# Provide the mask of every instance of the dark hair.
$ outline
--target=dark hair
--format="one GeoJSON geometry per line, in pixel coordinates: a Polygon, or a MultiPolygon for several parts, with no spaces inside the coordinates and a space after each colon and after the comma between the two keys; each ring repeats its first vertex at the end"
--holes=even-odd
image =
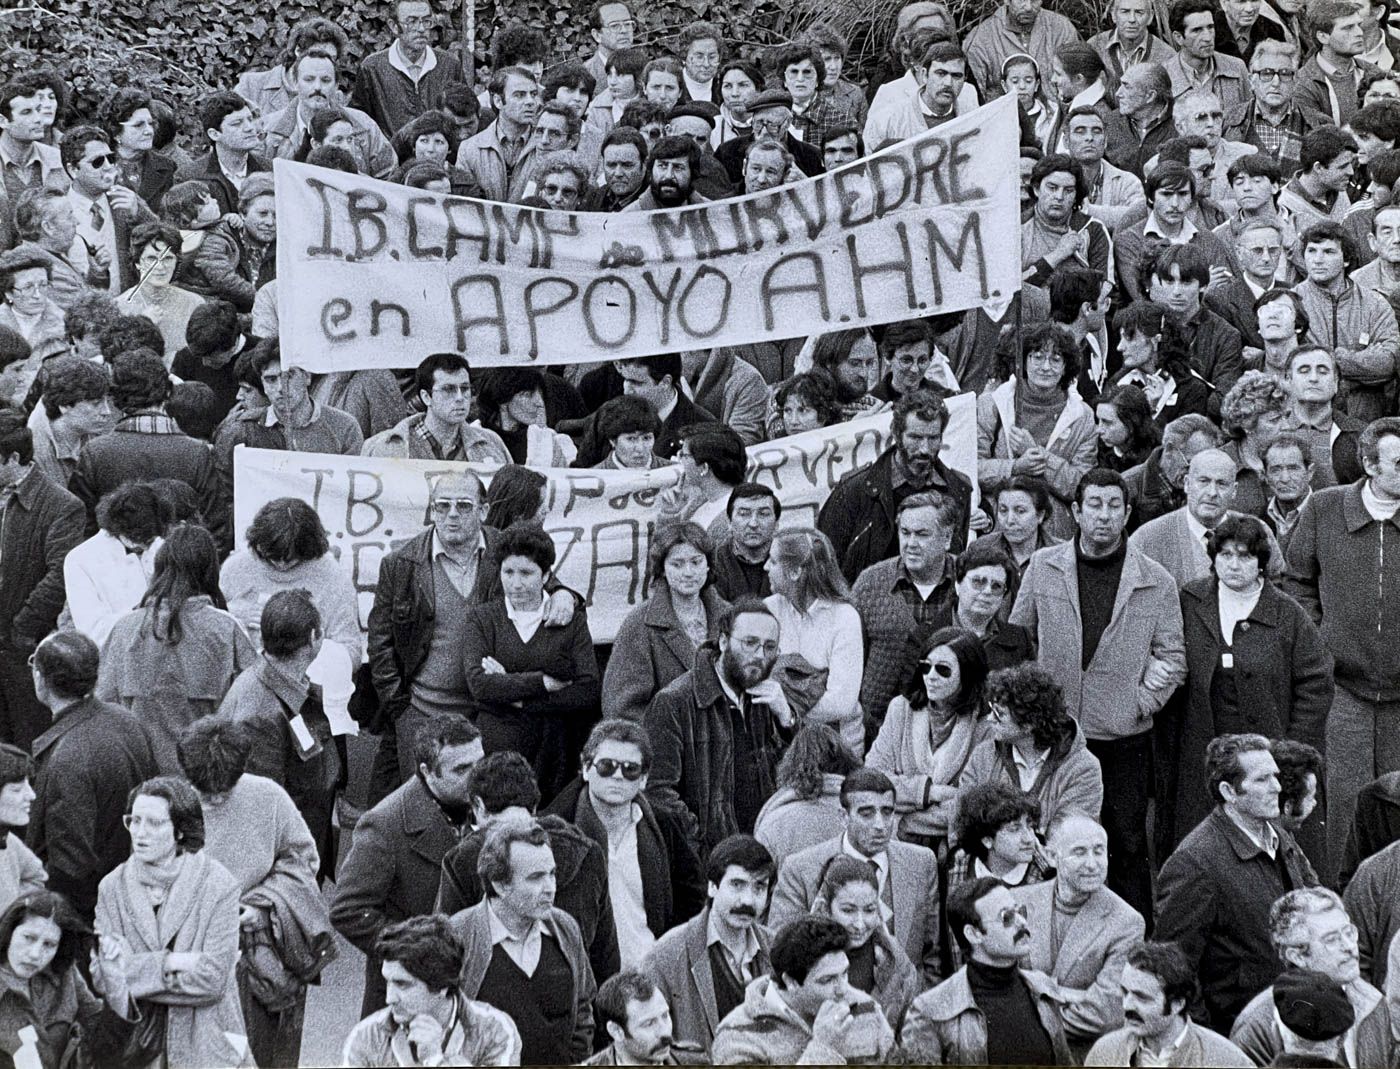
{"type": "Polygon", "coordinates": [[[426,189],[431,183],[439,181],[450,181],[450,176],[446,166],[433,161],[421,161],[413,164],[406,169],[402,176],[402,184],[409,188],[420,189],[426,189]]]}
{"type": "Polygon", "coordinates": [[[100,667],[100,655],[96,644],[91,638],[75,630],[63,630],[52,633],[39,643],[34,654],[34,665],[48,687],[61,697],[69,699],[82,699],[92,693],[98,682],[100,667]]]}
{"type": "Polygon", "coordinates": [[[965,958],[970,954],[970,946],[964,931],[968,925],[983,931],[980,917],[975,904],[1000,887],[1006,887],[1001,880],[991,877],[974,877],[955,884],[949,889],[946,904],[947,924],[965,958]]]}
{"type": "Polygon", "coordinates": [[[45,971],[56,980],[63,981],[70,969],[76,966],[92,934],[91,929],[83,922],[64,896],[50,890],[36,890],[18,898],[8,905],[0,916],[0,960],[6,960],[14,934],[18,927],[31,918],[41,918],[53,922],[61,931],[58,947],[50,964],[45,971]]]}
{"type": "Polygon", "coordinates": [[[1379,444],[1383,437],[1400,437],[1400,417],[1393,417],[1376,418],[1364,428],[1358,438],[1358,453],[1362,461],[1379,462],[1379,444]]]}
{"type": "Polygon", "coordinates": [[[205,824],[201,800],[192,785],[182,777],[171,775],[162,775],[144,781],[129,792],[124,813],[128,815],[132,812],[136,799],[143,796],[164,799],[168,805],[178,854],[195,853],[203,849],[205,841],[205,824]]]}
{"type": "Polygon", "coordinates": [[[649,124],[665,125],[669,120],[670,111],[665,106],[648,101],[643,97],[639,96],[626,104],[615,127],[628,128],[640,131],[649,124]]]}
{"type": "Polygon", "coordinates": [[[449,714],[433,714],[423,720],[414,733],[412,742],[415,766],[426,765],[435,772],[440,771],[441,754],[446,748],[470,745],[481,737],[479,730],[473,722],[462,716],[449,714]]]}
{"type": "Polygon", "coordinates": [[[1028,327],[1020,334],[1020,352],[1017,369],[1019,381],[1025,382],[1027,363],[1031,354],[1048,351],[1058,354],[1064,364],[1058,383],[1060,390],[1067,390],[1077,378],[1081,369],[1082,359],[1080,350],[1068,328],[1056,322],[1041,322],[1028,327]]]}
{"type": "Polygon", "coordinates": [[[1316,0],[1316,2],[1308,4],[1305,11],[1304,24],[1311,39],[1309,51],[1314,51],[1316,35],[1320,33],[1331,33],[1337,22],[1358,13],[1360,9],[1357,4],[1346,0],[1316,0]]]}
{"type": "Polygon", "coordinates": [[[627,0],[596,0],[589,9],[588,24],[592,30],[602,30],[602,7],[614,5],[622,6],[627,10],[629,17],[634,17],[633,5],[627,0]]]}
{"type": "Polygon", "coordinates": [[[99,142],[110,147],[111,138],[101,129],[92,125],[80,125],[65,132],[64,138],[60,148],[61,161],[65,171],[71,171],[82,159],[88,144],[99,142]]]}
{"type": "Polygon", "coordinates": [[[186,330],[186,342],[191,351],[197,354],[205,354],[223,352],[232,348],[243,335],[237,308],[226,300],[210,299],[205,301],[192,311],[186,330]]]}
{"type": "Polygon", "coordinates": [[[722,483],[732,487],[744,481],[748,460],[743,440],[733,428],[724,423],[716,422],[706,422],[689,425],[680,429],[678,437],[688,448],[696,464],[708,465],[712,474],[722,483]]]}
{"type": "Polygon", "coordinates": [[[44,85],[30,74],[25,74],[17,76],[0,86],[0,113],[4,114],[7,119],[13,119],[12,105],[15,99],[21,97],[30,97],[36,95],[44,85]]]}
{"type": "Polygon", "coordinates": [[[1074,731],[1075,722],[1066,709],[1060,686],[1046,669],[1035,663],[1029,662],[992,672],[988,677],[985,690],[986,701],[1004,705],[1016,724],[1031,728],[1034,745],[1040,750],[1053,746],[1074,731]]]}
{"type": "Polygon", "coordinates": [[[639,162],[645,163],[649,150],[645,139],[638,129],[630,126],[615,125],[604,138],[599,150],[599,158],[603,155],[608,147],[620,144],[627,144],[636,150],[639,162]]]}
{"type": "Polygon", "coordinates": [[[167,477],[151,479],[150,484],[160,500],[163,520],[167,529],[171,524],[186,523],[199,526],[204,526],[200,502],[193,487],[183,480],[167,477]]]}
{"type": "Polygon", "coordinates": [[[1093,47],[1081,41],[1077,41],[1060,46],[1054,55],[1066,73],[1072,77],[1079,77],[1090,83],[1105,75],[1105,65],[1103,59],[1093,47]]]}
{"type": "Polygon", "coordinates": [[[955,826],[955,837],[960,847],[970,856],[985,863],[989,851],[983,840],[995,837],[998,830],[1027,818],[1033,827],[1038,823],[1041,815],[1040,803],[1036,798],[1007,783],[1001,782],[988,782],[967,787],[959,794],[955,826]]]}
{"type": "Polygon", "coordinates": [[[1214,21],[1216,6],[1214,0],[1173,0],[1168,11],[1168,23],[1170,30],[1176,33],[1183,33],[1186,19],[1191,15],[1200,14],[1209,14],[1214,21]]]}
{"type": "Polygon", "coordinates": [[[812,800],[821,796],[826,775],[847,776],[862,767],[860,760],[829,725],[808,721],[798,730],[777,765],[775,780],[777,788],[790,788],[799,800],[812,800]]]}
{"type": "Polygon", "coordinates": [[[1018,475],[1013,477],[998,490],[995,495],[998,499],[1007,492],[1024,492],[1031,500],[1033,508],[1041,518],[1042,525],[1052,512],[1051,494],[1047,483],[1040,477],[1024,475],[1018,475]]]}
{"type": "Polygon", "coordinates": [[[726,516],[732,519],[735,506],[737,502],[748,499],[767,498],[773,503],[775,519],[781,519],[782,507],[781,502],[774,490],[766,485],[754,482],[743,482],[738,485],[730,492],[726,506],[726,516]]]}
{"type": "Polygon", "coordinates": [[[319,516],[311,506],[299,498],[285,497],[268,502],[259,509],[244,535],[250,552],[258,559],[266,563],[281,562],[304,563],[321,559],[330,551],[329,539],[319,516]]]}
{"type": "MultiPolygon", "coordinates": [[[[1191,151],[1209,152],[1209,144],[1203,135],[1191,134],[1175,137],[1163,142],[1158,151],[1159,164],[1168,162],[1189,167],[1191,151]]],[[[1198,188],[1194,191],[1198,194],[1205,192],[1198,188]]]]}
{"type": "Polygon", "coordinates": [[[1272,752],[1272,742],[1264,736],[1257,734],[1226,734],[1211,739],[1207,746],[1205,766],[1210,798],[1217,806],[1224,801],[1219,789],[1221,785],[1227,783],[1237,790],[1243,779],[1244,771],[1240,758],[1241,754],[1248,752],[1272,752]]]}
{"type": "Polygon", "coordinates": [[[1203,291],[1210,283],[1210,264],[1206,255],[1196,244],[1178,245],[1168,244],[1159,249],[1144,273],[1145,277],[1170,281],[1173,267],[1182,281],[1196,281],[1203,291]]]}
{"type": "Polygon", "coordinates": [[[731,635],[735,621],[742,615],[764,615],[776,621],[774,614],[762,599],[749,595],[744,595],[724,607],[717,616],[716,623],[717,634],[726,637],[731,635]]]}
{"type": "Polygon", "coordinates": [[[711,851],[706,863],[706,877],[708,885],[719,886],[729,868],[737,866],[755,877],[766,878],[771,883],[776,877],[777,865],[768,849],[750,834],[733,834],[720,841],[711,851]]]}
{"type": "Polygon", "coordinates": [[[181,770],[196,790],[208,795],[222,795],[231,790],[245,771],[252,747],[251,733],[246,723],[223,716],[204,716],[187,726],[181,734],[177,744],[177,756],[181,770]]]}
{"type": "MultiPolygon", "coordinates": [[[[550,840],[544,827],[536,821],[502,821],[494,822],[487,830],[478,858],[477,870],[485,898],[495,898],[495,882],[508,883],[512,878],[510,859],[511,848],[516,842],[536,846],[550,846],[550,840]]],[[[523,761],[519,754],[512,754],[523,761]]]]}
{"type": "MultiPolygon", "coordinates": [[[[28,751],[18,746],[7,743],[0,743],[0,787],[13,783],[32,780],[34,773],[34,762],[28,751]]],[[[0,839],[8,829],[0,825],[0,839]]]]}
{"type": "Polygon", "coordinates": [[[264,604],[260,619],[260,629],[265,654],[276,659],[289,657],[307,647],[322,626],[322,619],[309,591],[301,588],[277,591],[264,604]]]}
{"type": "Polygon", "coordinates": [[[1126,964],[1140,971],[1148,973],[1157,979],[1163,991],[1163,1012],[1169,1012],[1173,1002],[1181,1002],[1183,1013],[1195,999],[1198,988],[1198,983],[1195,970],[1177,943],[1146,941],[1136,944],[1127,951],[1126,964]]]}
{"type": "Polygon", "coordinates": [[[184,434],[207,443],[211,442],[224,414],[220,412],[213,388],[204,382],[194,381],[184,381],[172,384],[171,394],[166,403],[166,411],[184,434]]]}
{"type": "Polygon", "coordinates": [[[1172,161],[1166,161],[1160,163],[1147,177],[1144,182],[1144,192],[1149,207],[1153,204],[1156,195],[1159,191],[1176,192],[1185,189],[1190,191],[1194,197],[1196,192],[1194,175],[1185,164],[1172,161]]]}
{"type": "MultiPolygon", "coordinates": [[[[825,333],[819,336],[813,346],[811,355],[813,369],[822,369],[831,373],[840,391],[840,383],[835,374],[836,368],[848,358],[856,343],[864,338],[874,342],[874,338],[869,328],[859,327],[839,330],[825,333]]],[[[852,400],[855,398],[843,398],[843,400],[852,400]]]]}
{"type": "Polygon", "coordinates": [[[42,398],[45,414],[51,422],[61,417],[61,409],[87,401],[96,401],[107,397],[110,391],[110,382],[106,367],[80,357],[60,356],[45,362],[43,370],[43,387],[42,398]]]}
{"type": "Polygon", "coordinates": [[[553,540],[536,522],[516,521],[503,531],[496,545],[495,557],[497,569],[510,557],[523,557],[535,564],[544,575],[548,576],[556,561],[557,553],[553,540]]]}
{"type": "Polygon", "coordinates": [[[127,482],[104,494],[98,503],[96,513],[99,529],[118,537],[124,536],[134,541],[148,545],[163,533],[170,521],[169,510],[152,484],[143,482],[127,482]]]}
{"type": "Polygon", "coordinates": [[[960,676],[959,690],[952,697],[949,704],[959,716],[979,713],[989,670],[985,648],[980,638],[970,631],[956,626],[947,626],[937,630],[923,643],[919,661],[915,663],[903,694],[912,709],[926,708],[929,701],[920,665],[935,648],[946,647],[952,652],[958,664],[960,676]]]}
{"type": "Polygon", "coordinates": [[[420,363],[414,373],[415,393],[430,392],[434,389],[436,373],[452,374],[471,371],[470,366],[466,358],[456,353],[440,352],[428,355],[420,363]]]}
{"type": "Polygon", "coordinates": [[[617,1024],[626,1034],[628,1006],[633,1002],[645,1002],[652,998],[657,990],[656,982],[645,972],[638,969],[625,969],[608,978],[599,986],[593,1005],[595,1016],[604,1031],[609,1023],[617,1024]]]}
{"type": "Polygon", "coordinates": [[[165,356],[165,340],[159,329],[151,319],[143,315],[118,315],[102,327],[99,336],[99,349],[104,360],[110,366],[115,365],[118,358],[126,353],[144,350],[155,355],[159,358],[165,356]]]}
{"type": "Polygon", "coordinates": [[[609,400],[598,409],[596,426],[599,438],[611,444],[621,435],[632,433],[650,433],[654,435],[658,429],[659,422],[655,408],[643,397],[625,394],[609,400]]]}
{"type": "Polygon", "coordinates": [[[1082,167],[1067,154],[1052,154],[1043,157],[1034,164],[1029,180],[1029,188],[1036,193],[1042,181],[1051,174],[1060,173],[1069,173],[1074,179],[1076,188],[1074,207],[1078,208],[1089,195],[1090,188],[1082,167]]]}
{"type": "MultiPolygon", "coordinates": [[[[1282,172],[1278,161],[1266,153],[1256,152],[1242,156],[1230,165],[1227,171],[1227,179],[1232,186],[1237,177],[1245,176],[1269,178],[1276,183],[1283,183],[1282,172]]],[[[1244,226],[1248,226],[1254,220],[1244,220],[1244,226]]]]}
{"type": "Polygon", "coordinates": [[[1157,366],[1181,381],[1189,375],[1189,350],[1181,331],[1164,305],[1147,300],[1137,300],[1119,310],[1113,317],[1113,331],[1120,335],[1158,338],[1157,366]]]}
{"type": "Polygon", "coordinates": [[[1292,448],[1298,451],[1305,467],[1310,467],[1313,462],[1313,453],[1310,443],[1299,434],[1291,432],[1284,432],[1275,436],[1264,449],[1261,456],[1267,472],[1269,454],[1276,448],[1292,448]]]}
{"type": "MultiPolygon", "coordinates": [[[[522,465],[508,464],[494,472],[485,494],[486,516],[484,523],[488,526],[502,530],[521,523],[534,523],[542,505],[548,481],[544,474],[522,465]]],[[[546,573],[553,564],[552,557],[548,565],[540,565],[546,573]]]]}
{"type": "Polygon", "coordinates": [[[144,90],[128,86],[115,89],[100,105],[98,111],[99,120],[114,140],[119,136],[120,129],[137,111],[151,108],[151,96],[144,90]]]}
{"type": "Polygon", "coordinates": [[[33,462],[33,437],[23,412],[9,407],[1,407],[0,412],[0,462],[4,462],[11,456],[18,456],[20,463],[25,466],[33,462]]]}
{"type": "Polygon", "coordinates": [[[597,82],[594,76],[582,62],[575,60],[554,64],[545,71],[542,85],[543,95],[546,101],[553,100],[560,88],[566,87],[584,92],[591,101],[597,91],[597,82]]]}
{"type": "Polygon", "coordinates": [[[176,183],[165,194],[161,201],[159,217],[161,221],[183,229],[193,225],[204,202],[212,197],[207,182],[195,179],[176,183]]]}
{"type": "Polygon", "coordinates": [[[1343,255],[1344,271],[1354,266],[1356,259],[1356,250],[1351,238],[1338,222],[1328,219],[1323,219],[1306,228],[1298,238],[1298,250],[1305,252],[1309,245],[1328,241],[1337,243],[1343,255]]]}
{"type": "Polygon", "coordinates": [[[334,21],[321,16],[311,16],[296,23],[291,30],[280,61],[288,65],[298,56],[326,45],[333,45],[338,57],[344,57],[349,47],[347,35],[334,21]]]}
{"type": "Polygon", "coordinates": [[[146,248],[157,243],[164,244],[173,256],[178,257],[182,244],[178,228],[163,222],[146,222],[135,225],[131,230],[128,243],[131,256],[133,261],[139,260],[146,248]]]}
{"type": "Polygon", "coordinates": [[[227,609],[219,584],[219,554],[212,535],[200,526],[182,525],[172,529],[156,554],[152,579],[140,605],[149,608],[148,619],[154,637],[173,646],[180,642],[182,635],[181,614],[185,603],[191,598],[207,595],[216,609],[227,609]]]}
{"type": "Polygon", "coordinates": [[[127,415],[162,405],[170,397],[171,385],[169,374],[160,355],[148,349],[138,349],[121,353],[111,362],[112,370],[111,398],[117,408],[127,415]]]}
{"type": "Polygon", "coordinates": [[[103,329],[117,318],[117,306],[110,294],[91,291],[77,298],[65,311],[64,320],[65,335],[71,341],[84,340],[91,336],[96,340],[103,329]]]}
{"type": "Polygon", "coordinates": [[[737,70],[744,74],[753,83],[756,91],[762,91],[765,81],[763,75],[758,66],[751,62],[742,58],[736,58],[723,63],[718,72],[715,80],[722,85],[725,75],[732,70],[737,70]]]}
{"type": "Polygon", "coordinates": [[[1048,290],[1051,304],[1051,318],[1055,323],[1072,324],[1079,316],[1082,304],[1097,305],[1100,299],[1105,278],[1102,272],[1087,267],[1069,259],[1054,269],[1050,277],[1048,290]]]}
{"type": "Polygon", "coordinates": [[[1314,775],[1317,787],[1321,790],[1325,779],[1325,761],[1317,749],[1306,743],[1290,739],[1273,741],[1272,752],[1279,770],[1280,794],[1279,802],[1281,809],[1287,805],[1300,803],[1307,790],[1306,779],[1308,773],[1314,775]]]}
{"type": "Polygon", "coordinates": [[[848,940],[846,929],[829,917],[806,915],[798,918],[785,925],[773,939],[769,956],[773,975],[782,988],[788,988],[788,979],[804,985],[812,968],[824,957],[830,954],[845,952],[848,940]]]}
{"type": "Polygon", "coordinates": [[[661,524],[654,531],[648,554],[647,582],[653,587],[666,583],[665,564],[671,552],[679,546],[687,545],[692,547],[704,556],[707,567],[707,575],[704,586],[708,588],[714,577],[714,544],[705,529],[690,521],[661,524]]]}
{"type": "Polygon", "coordinates": [[[1129,456],[1143,457],[1161,442],[1161,432],[1155,422],[1151,406],[1142,388],[1132,384],[1121,384],[1106,390],[1097,400],[1098,405],[1106,404],[1111,405],[1129,432],[1129,438],[1125,449],[1129,456]]]}
{"type": "Polygon", "coordinates": [[[490,53],[491,67],[496,71],[519,65],[545,61],[550,55],[549,41],[541,30],[517,21],[509,23],[493,34],[490,53]]]}
{"type": "Polygon", "coordinates": [[[390,141],[400,163],[406,163],[416,158],[416,142],[419,137],[434,133],[440,134],[448,144],[448,161],[455,159],[459,143],[454,121],[445,111],[433,109],[421,113],[398,129],[390,141]]]}
{"type": "Polygon", "coordinates": [[[846,775],[839,792],[839,799],[843,809],[849,809],[849,801],[852,794],[860,792],[894,795],[896,786],[882,770],[866,767],[860,767],[846,775]]]}
{"type": "Polygon", "coordinates": [[[488,814],[493,815],[511,807],[521,807],[533,813],[539,805],[541,796],[533,767],[523,755],[514,751],[500,751],[486,755],[471,771],[467,787],[468,795],[473,801],[480,800],[488,814]]]}
{"type": "MultiPolygon", "coordinates": [[[[659,384],[663,378],[669,375],[672,381],[672,385],[678,389],[684,371],[680,353],[664,353],[640,357],[631,357],[618,360],[617,363],[638,366],[646,370],[651,381],[655,384],[659,384]]],[[[687,138],[679,138],[689,144],[694,146],[694,142],[687,138]]]]}
{"type": "Polygon", "coordinates": [[[1315,127],[1303,135],[1300,150],[1301,171],[1305,173],[1310,172],[1314,165],[1328,166],[1340,156],[1347,152],[1356,153],[1360,147],[1353,137],[1339,126],[1328,124],[1315,127]]]}
{"type": "Polygon", "coordinates": [[[686,159],[693,175],[698,171],[702,161],[702,152],[700,146],[690,137],[678,135],[667,135],[658,139],[651,149],[646,162],[645,173],[651,176],[656,161],[682,158],[686,159]]]}
{"type": "Polygon", "coordinates": [[[253,110],[248,101],[236,92],[229,90],[213,92],[200,99],[198,106],[198,116],[201,130],[206,132],[211,129],[221,132],[222,123],[231,115],[241,110],[253,110]]]}
{"type": "Polygon", "coordinates": [[[1257,559],[1262,574],[1267,571],[1271,555],[1270,539],[1264,523],[1252,515],[1228,513],[1216,528],[1208,550],[1213,570],[1216,557],[1221,547],[1228,542],[1239,543],[1257,559]]]}
{"type": "Polygon", "coordinates": [[[1018,575],[1015,563],[1007,551],[998,543],[990,539],[978,538],[957,556],[954,563],[954,576],[956,582],[961,582],[972,571],[987,567],[1000,567],[1005,571],[1008,590],[1018,575]]]}
{"type": "Polygon", "coordinates": [[[500,412],[517,395],[538,390],[543,391],[544,375],[533,367],[497,367],[488,370],[482,377],[478,406],[482,409],[482,424],[499,425],[500,412]]]}
{"type": "Polygon", "coordinates": [[[604,71],[621,75],[631,74],[634,78],[641,74],[650,59],[646,49],[638,46],[631,46],[613,51],[604,63],[604,71]]]}
{"type": "Polygon", "coordinates": [[[455,927],[447,917],[441,914],[429,913],[384,926],[375,939],[374,951],[379,961],[397,963],[431,992],[456,989],[463,965],[465,952],[455,927]]]}
{"type": "Polygon", "coordinates": [[[817,891],[817,899],[824,901],[828,906],[841,889],[851,883],[865,883],[878,893],[879,883],[875,868],[871,863],[842,853],[838,853],[831,857],[822,870],[817,891]]]}
{"type": "Polygon", "coordinates": [[[653,752],[648,733],[641,724],[624,718],[612,717],[599,721],[590,732],[581,751],[582,764],[586,766],[591,763],[601,745],[605,742],[617,742],[635,746],[640,754],[640,762],[644,771],[651,767],[653,752]]]}
{"type": "Polygon", "coordinates": [[[1295,333],[1300,342],[1307,335],[1311,324],[1305,305],[1295,290],[1278,285],[1261,294],[1253,303],[1252,310],[1257,313],[1260,308],[1281,299],[1290,301],[1294,307],[1295,319],[1295,333]]]}
{"type": "MultiPolygon", "coordinates": [[[[307,152],[304,162],[310,165],[336,170],[349,174],[360,174],[360,168],[355,156],[345,148],[335,145],[318,144],[307,152]]],[[[239,204],[240,212],[258,197],[246,178],[244,186],[240,193],[239,204]]]]}
{"type": "Polygon", "coordinates": [[[893,405],[892,428],[896,440],[901,438],[911,415],[927,422],[938,422],[941,429],[946,430],[948,418],[948,410],[942,397],[934,390],[922,386],[898,398],[893,405]]]}

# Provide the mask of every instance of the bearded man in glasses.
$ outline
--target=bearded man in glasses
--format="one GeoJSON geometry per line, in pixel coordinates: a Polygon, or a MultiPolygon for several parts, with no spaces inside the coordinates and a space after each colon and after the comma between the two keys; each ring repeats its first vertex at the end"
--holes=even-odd
{"type": "Polygon", "coordinates": [[[614,917],[622,969],[638,968],[663,933],[698,914],[706,901],[705,880],[697,854],[684,825],[671,810],[654,807],[644,794],[652,758],[651,744],[645,728],[631,720],[610,717],[595,725],[583,748],[581,777],[565,788],[544,812],[567,820],[596,842],[607,858],[608,892],[614,917]]]}

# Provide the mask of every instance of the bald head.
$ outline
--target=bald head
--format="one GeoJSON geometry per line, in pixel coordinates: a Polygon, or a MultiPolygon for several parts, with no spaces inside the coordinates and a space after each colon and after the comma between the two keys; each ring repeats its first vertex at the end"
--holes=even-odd
{"type": "Polygon", "coordinates": [[[485,510],[484,501],[485,493],[483,483],[477,475],[468,469],[443,475],[433,486],[430,502],[432,520],[439,543],[450,551],[467,549],[479,542],[485,510]]]}
{"type": "Polygon", "coordinates": [[[1083,900],[1103,887],[1108,867],[1108,842],[1106,833],[1100,824],[1085,813],[1072,811],[1054,817],[1049,829],[1047,848],[1057,867],[1058,896],[1068,901],[1083,900]]]}
{"type": "Polygon", "coordinates": [[[1197,453],[1190,461],[1185,482],[1188,510],[1197,521],[1211,529],[1223,519],[1232,502],[1235,489],[1237,468],[1234,460],[1220,449],[1212,448],[1197,453]]]}

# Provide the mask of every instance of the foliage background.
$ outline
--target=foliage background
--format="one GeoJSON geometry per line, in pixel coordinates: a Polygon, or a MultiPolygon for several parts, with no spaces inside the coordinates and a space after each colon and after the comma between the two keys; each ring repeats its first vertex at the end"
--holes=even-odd
{"type": "MultiPolygon", "coordinates": [[[[0,9],[0,78],[46,66],[56,69],[71,92],[67,122],[94,116],[99,101],[115,86],[137,85],[166,100],[188,126],[196,99],[214,87],[231,87],[242,70],[273,65],[290,25],[316,13],[336,20],[351,38],[351,57],[341,68],[347,77],[361,57],[387,45],[391,38],[392,0],[98,0],[50,0],[22,3],[0,9]]],[[[852,41],[848,70],[865,71],[882,57],[900,0],[638,0],[638,43],[662,50],[672,46],[676,32],[688,22],[706,17],[722,27],[729,52],[751,54],[793,38],[814,21],[827,21],[852,41]]],[[[485,69],[491,31],[509,21],[520,20],[544,30],[559,60],[587,57],[594,46],[587,29],[588,0],[476,0],[477,39],[474,50],[477,71],[485,69]]],[[[1049,0],[1046,6],[1070,17],[1086,36],[1099,28],[1095,0],[1049,0]]],[[[463,7],[432,0],[440,22],[438,45],[460,46],[463,7]]],[[[964,34],[996,6],[997,0],[949,0],[957,26],[964,34]]]]}

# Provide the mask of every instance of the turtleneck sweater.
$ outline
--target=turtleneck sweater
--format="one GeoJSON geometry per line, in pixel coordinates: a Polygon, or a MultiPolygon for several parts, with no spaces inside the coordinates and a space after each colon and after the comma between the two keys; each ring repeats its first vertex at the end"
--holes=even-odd
{"type": "Polygon", "coordinates": [[[1033,994],[1016,966],[995,966],[971,960],[966,967],[974,1002],[985,1018],[987,1034],[987,1065],[1056,1065],[1054,1047],[1040,1020],[1033,994]]]}

